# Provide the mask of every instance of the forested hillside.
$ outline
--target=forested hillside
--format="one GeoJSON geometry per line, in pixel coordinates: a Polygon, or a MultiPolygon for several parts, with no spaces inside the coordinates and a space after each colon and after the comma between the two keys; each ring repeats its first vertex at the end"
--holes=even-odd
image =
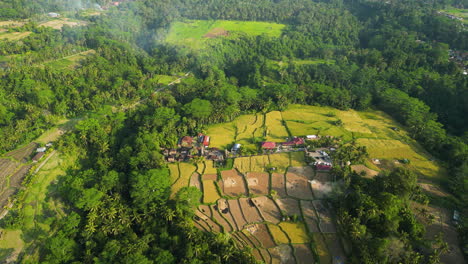
{"type": "MultiPolygon", "coordinates": [[[[381,109],[400,122],[408,132],[449,171],[440,182],[455,198],[444,201],[467,218],[468,152],[468,83],[466,57],[462,61],[454,59],[450,52],[466,53],[468,49],[468,28],[459,21],[442,15],[437,11],[449,6],[468,8],[466,1],[420,1],[402,0],[388,1],[228,0],[145,0],[123,1],[117,6],[108,1],[37,1],[8,0],[0,2],[0,20],[21,21],[17,26],[0,26],[0,153],[6,153],[32,141],[63,119],[80,120],[73,131],[60,138],[57,148],[79,156],[79,163],[55,184],[68,216],[48,220],[54,228],[49,235],[40,235],[35,239],[36,260],[45,263],[91,262],[108,263],[254,263],[248,252],[237,249],[227,236],[199,232],[191,222],[201,194],[196,190],[184,187],[174,199],[169,199],[169,173],[160,149],[176,147],[179,136],[204,132],[209,124],[232,121],[241,114],[285,110],[291,104],[329,106],[342,110],[381,109]],[[227,32],[222,36],[207,40],[197,49],[168,42],[166,38],[175,22],[188,23],[195,20],[264,21],[282,24],[280,35],[227,32]],[[54,29],[42,26],[49,12],[57,12],[82,24],[54,29]],[[16,32],[28,32],[23,38],[16,40],[1,37],[16,32]],[[63,64],[63,60],[76,56],[82,59],[63,64]],[[168,86],[164,79],[181,81],[168,86]]],[[[379,179],[366,182],[353,174],[348,177],[349,192],[365,206],[383,208],[390,203],[400,213],[399,220],[383,219],[368,222],[361,216],[347,219],[355,230],[345,229],[356,255],[369,264],[378,259],[379,263],[437,263],[438,251],[421,242],[422,231],[406,205],[412,186],[400,191],[388,186],[400,181],[414,181],[414,174],[398,171],[393,173],[395,183],[379,179]],[[384,251],[395,236],[405,241],[402,255],[387,257],[384,251]],[[388,223],[385,235],[376,243],[370,238],[382,230],[375,226],[388,223]],[[379,188],[393,195],[382,198],[374,190],[379,188]],[[367,227],[370,236],[358,236],[367,227]]],[[[21,208],[15,206],[2,221],[2,227],[22,229],[21,208]]],[[[468,239],[468,224],[461,220],[460,234],[466,254],[468,239]]],[[[337,202],[336,206],[361,212],[351,204],[337,202]]],[[[27,263],[27,252],[19,257],[27,263]]],[[[349,258],[357,264],[360,258],[349,258]]]]}

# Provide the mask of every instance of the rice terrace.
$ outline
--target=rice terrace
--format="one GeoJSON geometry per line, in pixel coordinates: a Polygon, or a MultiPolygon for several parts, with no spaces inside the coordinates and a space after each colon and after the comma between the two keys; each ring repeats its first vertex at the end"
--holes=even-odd
{"type": "MultiPolygon", "coordinates": [[[[370,179],[383,171],[397,167],[406,167],[421,176],[420,184],[427,189],[445,175],[445,170],[406,133],[398,123],[380,111],[372,110],[360,112],[352,110],[342,111],[333,108],[298,105],[291,105],[285,110],[239,116],[231,122],[209,126],[204,134],[183,137],[179,142],[179,146],[190,146],[191,150],[177,149],[166,150],[165,154],[171,171],[171,176],[175,182],[172,188],[173,194],[185,186],[194,186],[204,194],[194,217],[194,225],[202,231],[229,233],[239,248],[250,250],[257,260],[267,263],[346,263],[346,257],[350,252],[350,245],[341,234],[334,210],[329,200],[335,190],[342,182],[336,181],[331,166],[332,160],[330,156],[336,149],[338,141],[347,142],[354,140],[359,144],[367,147],[369,155],[362,164],[356,164],[350,167],[370,179]],[[323,138],[334,142],[331,146],[311,148],[309,143],[323,138]],[[334,125],[339,118],[344,123],[340,126],[334,125]],[[194,154],[205,158],[192,160],[194,154]]],[[[437,211],[445,217],[450,217],[447,211],[437,211]]],[[[454,227],[448,228],[454,233],[454,227]]]]}

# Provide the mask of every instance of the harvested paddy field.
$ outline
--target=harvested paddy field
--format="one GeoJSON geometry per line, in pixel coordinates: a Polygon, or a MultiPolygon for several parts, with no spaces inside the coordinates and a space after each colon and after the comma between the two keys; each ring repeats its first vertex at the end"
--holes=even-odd
{"type": "Polygon", "coordinates": [[[243,229],[247,222],[242,213],[241,208],[239,204],[238,200],[228,200],[229,210],[230,211],[239,230],[243,229]]]}
{"type": "Polygon", "coordinates": [[[287,194],[290,196],[300,199],[308,200],[313,198],[311,188],[309,187],[309,183],[307,177],[303,176],[293,173],[288,172],[286,175],[286,186],[287,194]]]}
{"type": "Polygon", "coordinates": [[[218,210],[216,205],[212,205],[210,206],[212,214],[212,216],[211,217],[215,219],[217,223],[219,223],[222,227],[224,232],[231,232],[235,230],[235,224],[233,223],[229,223],[228,220],[227,221],[225,217],[230,212],[223,213],[218,210]]]}
{"type": "Polygon", "coordinates": [[[247,223],[251,223],[262,222],[262,218],[255,205],[251,198],[240,198],[238,201],[242,210],[242,213],[247,222],[247,223]]]}
{"type": "Polygon", "coordinates": [[[245,228],[251,235],[256,237],[260,242],[261,243],[261,247],[265,248],[269,248],[277,246],[276,245],[273,238],[270,233],[266,224],[254,224],[250,225],[245,227],[247,228],[245,228]]]}
{"type": "Polygon", "coordinates": [[[290,216],[296,215],[297,216],[301,216],[301,213],[298,202],[296,199],[290,198],[281,198],[275,200],[276,203],[279,207],[280,208],[283,215],[290,216]]]}
{"type": "Polygon", "coordinates": [[[267,173],[250,172],[246,174],[247,184],[249,189],[249,193],[255,195],[268,195],[269,193],[269,174],[267,173]]]}
{"type": "Polygon", "coordinates": [[[307,225],[309,232],[316,233],[320,232],[318,224],[319,223],[319,219],[316,214],[314,206],[312,201],[300,201],[300,205],[302,210],[305,222],[307,225]]]}
{"type": "Polygon", "coordinates": [[[295,244],[293,245],[292,245],[294,249],[294,253],[296,258],[296,263],[299,264],[307,264],[314,263],[314,257],[312,253],[312,252],[307,244],[295,244]]]}
{"type": "Polygon", "coordinates": [[[201,192],[202,190],[202,182],[200,178],[201,178],[199,174],[197,173],[193,173],[190,179],[190,181],[189,186],[193,186],[198,188],[201,192]]]}
{"type": "Polygon", "coordinates": [[[329,252],[331,256],[335,259],[339,259],[343,261],[346,259],[346,258],[340,239],[337,234],[323,234],[325,241],[328,246],[329,252]]]}
{"type": "Polygon", "coordinates": [[[261,197],[252,198],[253,203],[256,205],[262,216],[264,220],[271,223],[276,224],[280,222],[282,217],[280,209],[277,207],[273,200],[265,196],[261,196],[261,197]]]}
{"type": "Polygon", "coordinates": [[[221,215],[225,218],[232,228],[234,230],[238,230],[242,229],[242,226],[238,226],[236,222],[232,213],[231,212],[231,208],[230,208],[227,200],[223,199],[219,199],[216,206],[215,204],[213,207],[213,209],[221,213],[221,215]]]}
{"type": "Polygon", "coordinates": [[[249,195],[247,193],[246,184],[242,175],[237,172],[238,171],[234,169],[232,170],[222,171],[221,174],[223,185],[223,193],[230,196],[234,197],[243,195],[245,196],[249,195]]]}
{"type": "Polygon", "coordinates": [[[293,250],[290,245],[284,244],[283,244],[273,248],[269,249],[269,251],[273,259],[273,263],[290,264],[295,264],[296,262],[293,254],[293,250]]]}
{"type": "Polygon", "coordinates": [[[271,180],[271,185],[272,191],[275,191],[278,196],[283,197],[287,195],[286,192],[285,176],[283,174],[279,173],[272,173],[271,180]]]}
{"type": "Polygon", "coordinates": [[[6,153],[5,156],[14,158],[15,159],[18,161],[22,162],[26,162],[29,161],[30,156],[32,155],[34,151],[38,146],[39,145],[35,143],[31,143],[27,145],[16,150],[6,153]]]}
{"type": "Polygon", "coordinates": [[[332,212],[324,202],[320,200],[315,200],[314,202],[313,200],[313,205],[318,216],[319,222],[319,228],[322,233],[336,233],[336,227],[334,222],[332,218],[332,212]]]}

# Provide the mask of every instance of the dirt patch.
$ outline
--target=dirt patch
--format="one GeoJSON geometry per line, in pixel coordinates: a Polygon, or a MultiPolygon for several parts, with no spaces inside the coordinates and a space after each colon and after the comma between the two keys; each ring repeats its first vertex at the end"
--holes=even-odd
{"type": "Polygon", "coordinates": [[[320,232],[318,225],[319,220],[317,217],[312,201],[300,201],[300,205],[302,209],[302,211],[304,215],[305,221],[307,225],[309,231],[315,233],[320,232]]]}
{"type": "Polygon", "coordinates": [[[311,250],[310,249],[306,244],[295,244],[291,246],[293,246],[297,262],[297,264],[305,264],[314,263],[314,257],[311,250]]]}
{"type": "Polygon", "coordinates": [[[21,148],[10,152],[6,154],[5,155],[13,158],[21,162],[25,162],[29,161],[29,157],[31,156],[33,152],[38,146],[38,144],[32,142],[32,143],[29,144],[21,148]]]}
{"type": "Polygon", "coordinates": [[[267,226],[264,224],[254,224],[246,226],[245,230],[247,230],[252,236],[256,237],[264,248],[268,248],[275,247],[276,245],[273,239],[268,230],[267,226]]]}
{"type": "Polygon", "coordinates": [[[233,169],[234,170],[223,171],[221,172],[223,185],[223,192],[228,195],[234,197],[243,195],[248,196],[247,192],[244,177],[235,170],[233,169]]]}
{"type": "Polygon", "coordinates": [[[301,216],[301,214],[299,206],[297,200],[290,198],[282,198],[280,199],[276,199],[275,201],[280,208],[283,215],[291,216],[294,215],[301,216]]]}
{"type": "Polygon", "coordinates": [[[363,172],[365,173],[366,177],[368,177],[372,178],[378,175],[380,173],[377,171],[373,170],[369,168],[364,165],[352,165],[351,168],[354,171],[359,174],[361,174],[363,172]]]}
{"type": "Polygon", "coordinates": [[[238,230],[242,229],[238,227],[232,214],[228,204],[228,201],[224,199],[219,199],[216,206],[215,206],[212,208],[220,212],[224,218],[226,218],[234,230],[238,230]]]}
{"type": "Polygon", "coordinates": [[[247,182],[249,190],[249,193],[256,195],[265,195],[269,194],[269,174],[266,173],[250,172],[246,174],[247,182]]]}
{"type": "Polygon", "coordinates": [[[273,263],[290,264],[295,264],[295,260],[293,255],[293,251],[291,247],[288,245],[284,244],[278,246],[274,248],[269,249],[269,251],[272,257],[273,261],[273,263]]]}
{"type": "Polygon", "coordinates": [[[296,198],[301,199],[307,200],[308,199],[312,199],[313,197],[309,184],[308,179],[304,176],[299,175],[292,173],[288,172],[286,175],[286,187],[287,193],[288,195],[296,198]]]}
{"type": "Polygon", "coordinates": [[[443,190],[438,186],[430,184],[424,183],[419,183],[422,189],[430,194],[442,197],[448,197],[449,195],[448,193],[443,190]]]}
{"type": "Polygon", "coordinates": [[[214,28],[204,35],[205,38],[216,38],[222,36],[224,37],[229,36],[229,32],[222,28],[214,28]]]}
{"type": "Polygon", "coordinates": [[[291,173],[302,176],[307,179],[311,181],[314,177],[314,169],[308,166],[303,166],[305,167],[292,167],[288,168],[288,173],[291,173]]]}
{"type": "Polygon", "coordinates": [[[215,174],[203,174],[202,176],[202,180],[211,180],[216,181],[217,179],[217,175],[215,174]]]}
{"type": "Polygon", "coordinates": [[[239,230],[243,229],[243,228],[246,224],[247,223],[243,216],[241,209],[239,205],[238,200],[228,200],[229,208],[230,211],[239,230]]]}
{"type": "Polygon", "coordinates": [[[457,230],[452,223],[453,211],[448,209],[432,206],[424,206],[420,204],[411,203],[411,207],[417,209],[417,210],[426,209],[428,213],[434,217],[434,221],[429,222],[423,218],[421,214],[417,214],[417,219],[424,223],[426,230],[425,239],[427,240],[434,241],[435,236],[441,233],[444,241],[448,243],[449,248],[448,252],[441,256],[441,263],[466,263],[462,252],[459,246],[460,242],[459,241],[457,230]]]}
{"type": "Polygon", "coordinates": [[[190,179],[190,184],[188,185],[196,187],[202,192],[203,192],[202,187],[202,183],[200,179],[200,175],[197,173],[193,173],[190,179]]]}
{"type": "Polygon", "coordinates": [[[251,198],[240,198],[238,201],[242,209],[242,212],[247,222],[247,223],[251,223],[260,222],[263,220],[254,203],[251,198]]]}
{"type": "Polygon", "coordinates": [[[336,227],[332,219],[332,213],[329,208],[326,207],[324,202],[319,200],[315,200],[314,202],[313,200],[313,205],[318,216],[319,220],[319,229],[320,229],[322,233],[336,233],[336,227]]]}
{"type": "Polygon", "coordinates": [[[280,173],[273,173],[271,178],[272,190],[274,190],[277,194],[278,195],[282,197],[286,196],[285,181],[284,175],[280,173]]]}
{"type": "Polygon", "coordinates": [[[257,207],[264,220],[272,223],[277,224],[281,221],[281,213],[279,209],[273,201],[269,198],[265,196],[260,197],[252,198],[252,200],[257,207]]]}

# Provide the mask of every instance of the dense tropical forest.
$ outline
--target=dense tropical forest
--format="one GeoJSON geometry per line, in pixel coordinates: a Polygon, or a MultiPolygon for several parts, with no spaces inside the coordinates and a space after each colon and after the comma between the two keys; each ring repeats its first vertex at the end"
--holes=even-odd
{"type": "MultiPolygon", "coordinates": [[[[5,153],[32,141],[63,118],[80,120],[73,131],[62,136],[56,147],[78,157],[78,161],[55,185],[66,210],[66,217],[52,220],[55,232],[34,242],[39,248],[39,262],[47,263],[256,263],[248,250],[239,250],[227,235],[201,232],[192,225],[192,217],[202,194],[196,189],[184,187],[174,199],[169,199],[169,172],[160,149],[176,147],[179,136],[203,132],[208,125],[230,121],[242,114],[286,109],[291,104],[329,106],[342,110],[380,109],[399,121],[418,142],[448,169],[448,178],[440,182],[455,198],[442,201],[444,205],[460,211],[464,220],[468,215],[468,78],[460,64],[451,58],[449,50],[468,51],[468,32],[467,27],[436,12],[446,7],[468,8],[465,0],[418,1],[406,0],[381,1],[237,0],[146,0],[124,1],[99,15],[87,15],[87,9],[108,6],[111,1],[44,1],[5,0],[0,3],[0,20],[29,20],[10,32],[32,32],[20,40],[0,40],[0,153],[5,153]],[[273,22],[286,25],[279,36],[234,34],[205,43],[200,50],[164,42],[174,21],[225,20],[273,22]],[[38,26],[46,12],[59,12],[86,23],[77,27],[65,26],[60,30],[38,26]],[[73,70],[53,66],[50,61],[92,50],[73,70]],[[183,76],[184,81],[169,87],[160,82],[158,76],[183,76]]],[[[332,202],[343,225],[343,234],[352,244],[351,263],[437,263],[445,247],[442,241],[431,244],[423,239],[424,228],[410,211],[410,201],[430,201],[416,185],[417,175],[410,171],[397,169],[370,180],[361,177],[344,166],[336,169],[336,174],[346,180],[346,189],[332,202]]],[[[22,227],[22,216],[14,207],[1,222],[1,227],[22,227]]],[[[462,221],[458,231],[466,254],[468,242],[468,223],[462,221]]],[[[355,145],[342,148],[351,153],[356,153],[355,145]]]]}

